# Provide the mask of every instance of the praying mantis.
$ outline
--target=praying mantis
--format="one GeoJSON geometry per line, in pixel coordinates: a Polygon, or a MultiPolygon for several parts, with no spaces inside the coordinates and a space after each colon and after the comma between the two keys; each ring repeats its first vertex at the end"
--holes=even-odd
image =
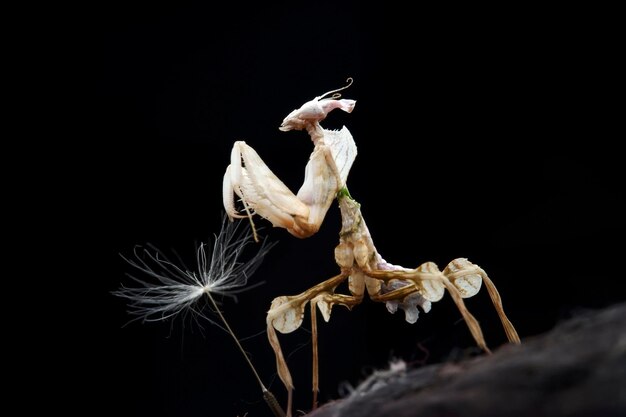
{"type": "Polygon", "coordinates": [[[500,296],[495,286],[483,269],[464,258],[453,259],[442,271],[432,262],[426,262],[415,268],[407,268],[389,263],[377,251],[362,214],[360,205],[350,194],[346,185],[348,174],[357,154],[357,147],[351,134],[345,126],[339,130],[326,130],[319,125],[334,108],[351,114],[356,101],[342,98],[340,92],[350,86],[353,80],[348,78],[347,85],[314,98],[289,114],[280,125],[280,131],[306,130],[315,145],[305,169],[304,183],[295,195],[283,182],[273,174],[254,149],[242,141],[235,142],[231,154],[231,159],[223,180],[223,201],[226,212],[231,220],[249,218],[256,214],[268,220],[273,226],[283,228],[298,238],[307,238],[318,231],[331,204],[337,199],[342,220],[339,241],[333,253],[340,273],[296,295],[275,297],[267,314],[267,334],[276,358],[277,372],[288,392],[287,416],[291,414],[292,402],[293,380],[280,345],[276,331],[284,334],[293,332],[301,326],[308,303],[311,317],[313,360],[313,408],[317,403],[319,364],[317,352],[317,308],[327,323],[336,304],[350,309],[363,301],[366,292],[372,301],[385,303],[388,310],[393,313],[400,309],[404,310],[406,322],[414,323],[418,316],[418,305],[425,313],[431,309],[431,303],[439,301],[447,290],[463,317],[476,343],[482,350],[489,352],[479,323],[466,307],[463,299],[475,296],[484,282],[510,343],[520,343],[520,339],[513,325],[505,314],[500,296]],[[347,280],[350,294],[339,294],[334,291],[347,280]],[[235,195],[243,207],[237,210],[235,195]]]}

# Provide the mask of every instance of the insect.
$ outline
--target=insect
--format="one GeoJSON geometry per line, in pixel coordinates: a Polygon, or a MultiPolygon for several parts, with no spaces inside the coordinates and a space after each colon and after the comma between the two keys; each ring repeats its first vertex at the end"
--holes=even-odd
{"type": "Polygon", "coordinates": [[[327,211],[334,200],[338,202],[342,220],[339,242],[333,253],[340,273],[296,295],[276,297],[273,301],[267,315],[267,335],[276,357],[278,375],[288,391],[287,414],[291,409],[294,384],[282,351],[276,331],[284,334],[292,332],[301,326],[308,303],[311,316],[313,359],[313,408],[317,405],[318,373],[316,308],[320,310],[325,322],[329,321],[333,306],[341,305],[350,309],[363,301],[366,292],[371,300],[384,303],[391,313],[404,309],[406,322],[414,323],[418,316],[418,306],[427,313],[431,309],[431,303],[439,301],[447,290],[457,306],[478,346],[485,351],[489,352],[479,323],[466,307],[463,299],[474,296],[484,283],[510,342],[519,344],[520,340],[514,327],[505,314],[498,291],[483,269],[464,258],[454,259],[441,271],[433,262],[426,262],[415,268],[407,268],[389,263],[377,251],[362,214],[360,205],[350,194],[346,185],[348,174],[357,154],[357,149],[353,137],[345,126],[339,130],[325,130],[320,124],[331,110],[338,109],[351,113],[356,101],[341,98],[340,92],[352,84],[352,79],[348,78],[346,86],[314,98],[289,114],[280,125],[280,131],[306,130],[315,146],[306,167],[304,183],[295,195],[276,177],[254,150],[243,141],[235,142],[223,182],[224,206],[230,218],[250,218],[257,214],[299,238],[306,238],[318,231],[327,211]],[[349,294],[335,293],[336,288],[347,279],[349,294]],[[239,198],[244,208],[237,211],[235,197],[239,198]]]}

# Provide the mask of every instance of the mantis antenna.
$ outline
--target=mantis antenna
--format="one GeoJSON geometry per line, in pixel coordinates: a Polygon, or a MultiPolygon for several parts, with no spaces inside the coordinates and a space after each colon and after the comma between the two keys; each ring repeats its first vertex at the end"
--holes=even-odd
{"type": "Polygon", "coordinates": [[[331,99],[337,99],[341,97],[341,94],[338,92],[344,90],[350,87],[353,83],[353,78],[349,76],[346,80],[347,85],[344,86],[340,88],[327,92],[320,96],[316,97],[316,100],[322,99],[330,94],[334,94],[331,97],[331,99]]]}

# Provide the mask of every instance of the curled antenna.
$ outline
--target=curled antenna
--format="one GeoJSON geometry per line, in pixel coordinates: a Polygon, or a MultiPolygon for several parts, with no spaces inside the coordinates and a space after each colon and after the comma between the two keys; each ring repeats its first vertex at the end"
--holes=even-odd
{"type": "Polygon", "coordinates": [[[315,98],[318,100],[321,99],[329,95],[330,94],[334,94],[330,97],[333,99],[337,99],[341,97],[341,94],[338,92],[349,88],[353,83],[353,79],[352,77],[348,77],[346,81],[347,85],[344,86],[340,88],[327,92],[324,94],[315,98]]]}

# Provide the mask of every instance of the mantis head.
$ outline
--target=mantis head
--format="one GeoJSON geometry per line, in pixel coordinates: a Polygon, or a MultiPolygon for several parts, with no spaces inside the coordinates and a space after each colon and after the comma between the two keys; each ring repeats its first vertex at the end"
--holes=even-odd
{"type": "Polygon", "coordinates": [[[353,81],[351,77],[347,79],[348,84],[340,89],[330,91],[307,102],[298,109],[292,111],[283,121],[279,129],[280,131],[301,130],[309,126],[314,125],[325,119],[329,112],[337,108],[349,113],[353,110],[356,100],[340,99],[341,95],[339,91],[343,90],[349,87],[353,81]],[[329,94],[333,94],[330,98],[326,98],[329,94]]]}

